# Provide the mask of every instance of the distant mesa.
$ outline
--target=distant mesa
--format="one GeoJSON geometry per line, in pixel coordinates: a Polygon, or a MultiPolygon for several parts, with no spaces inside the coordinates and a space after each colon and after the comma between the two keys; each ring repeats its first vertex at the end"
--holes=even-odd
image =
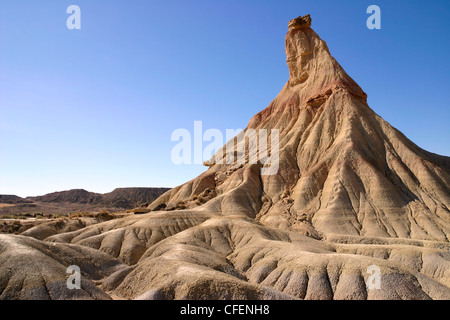
{"type": "Polygon", "coordinates": [[[67,202],[85,204],[89,204],[97,202],[101,200],[102,196],[101,194],[89,192],[83,189],[72,189],[72,190],[50,193],[42,196],[30,197],[26,198],[33,201],[48,202],[67,202]]]}
{"type": "Polygon", "coordinates": [[[157,198],[169,190],[171,188],[146,188],[142,187],[136,188],[118,188],[109,193],[103,194],[90,192],[83,189],[76,189],[65,191],[51,193],[41,196],[23,198],[13,195],[0,195],[0,215],[17,215],[41,213],[44,214],[52,214],[71,213],[88,210],[99,210],[122,211],[140,206],[149,204],[157,198]]]}
{"type": "Polygon", "coordinates": [[[112,192],[103,194],[89,192],[83,189],[77,189],[47,194],[43,196],[33,197],[27,197],[29,200],[42,202],[53,203],[67,202],[85,204],[99,204],[107,206],[122,208],[132,208],[140,204],[147,202],[151,202],[159,196],[171,188],[154,188],[132,187],[130,188],[115,188],[112,192]]]}
{"type": "Polygon", "coordinates": [[[9,204],[19,204],[28,203],[32,203],[32,201],[19,197],[15,195],[0,195],[0,203],[9,204]]]}

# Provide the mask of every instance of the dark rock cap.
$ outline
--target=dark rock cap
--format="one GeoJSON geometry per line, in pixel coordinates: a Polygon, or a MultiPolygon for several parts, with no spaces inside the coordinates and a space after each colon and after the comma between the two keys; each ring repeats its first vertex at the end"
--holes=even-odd
{"type": "Polygon", "coordinates": [[[309,14],[308,14],[304,16],[300,16],[294,19],[290,20],[288,25],[289,29],[301,29],[310,28],[311,26],[311,18],[309,14]]]}

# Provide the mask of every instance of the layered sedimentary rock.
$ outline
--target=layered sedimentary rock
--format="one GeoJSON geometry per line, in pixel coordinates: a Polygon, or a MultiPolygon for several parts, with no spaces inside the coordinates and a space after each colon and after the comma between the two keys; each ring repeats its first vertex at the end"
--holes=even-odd
{"type": "Polygon", "coordinates": [[[239,212],[256,217],[262,224],[285,229],[302,231],[320,238],[335,234],[377,237],[395,237],[427,240],[448,241],[450,234],[449,208],[450,204],[450,158],[423,151],[375,113],[367,104],[367,95],[343,69],[331,55],[325,42],[310,28],[311,20],[309,15],[291,20],[286,38],[286,52],[290,75],[289,81],[269,106],[251,119],[246,130],[279,129],[279,169],[275,175],[261,175],[258,165],[227,165],[222,151],[213,157],[212,163],[226,163],[214,165],[198,178],[168,192],[152,204],[151,208],[170,206],[185,201],[191,209],[197,204],[191,200],[208,188],[207,202],[198,209],[225,213],[239,212]]]}

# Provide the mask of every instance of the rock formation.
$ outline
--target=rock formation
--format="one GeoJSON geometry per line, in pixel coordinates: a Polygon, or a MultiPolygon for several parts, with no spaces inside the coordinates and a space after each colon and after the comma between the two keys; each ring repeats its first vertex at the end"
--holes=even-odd
{"type": "MultiPolygon", "coordinates": [[[[279,129],[279,169],[276,175],[261,175],[256,165],[215,165],[199,177],[170,191],[151,204],[151,208],[180,201],[189,201],[209,188],[216,196],[198,209],[223,213],[240,213],[252,216],[265,225],[303,232],[320,238],[335,234],[342,235],[377,237],[395,237],[448,242],[450,235],[450,172],[450,159],[422,150],[382,119],[367,105],[366,94],[347,74],[331,55],[325,42],[310,28],[311,20],[309,15],[291,20],[286,38],[286,53],[291,77],[285,86],[269,106],[251,119],[246,130],[279,129]]],[[[220,152],[214,156],[212,163],[225,156],[220,152]]]]}
{"type": "MultiPolygon", "coordinates": [[[[290,75],[288,82],[270,105],[251,119],[245,132],[278,129],[279,143],[270,145],[269,152],[279,151],[278,171],[274,174],[262,175],[263,162],[228,163],[228,156],[236,160],[240,150],[246,150],[245,159],[251,159],[254,148],[240,148],[240,144],[248,144],[247,139],[233,139],[208,162],[209,168],[198,177],[165,193],[149,206],[150,214],[102,222],[74,231],[52,235],[41,241],[22,236],[0,236],[0,298],[24,298],[32,296],[29,288],[41,288],[49,281],[39,276],[29,279],[26,286],[12,286],[9,279],[26,278],[24,271],[4,263],[13,257],[18,265],[23,257],[13,255],[13,246],[37,253],[35,267],[57,277],[69,261],[54,258],[56,247],[65,256],[71,250],[82,252],[96,261],[104,261],[108,268],[85,263],[85,290],[92,298],[159,299],[450,299],[450,158],[430,153],[421,149],[376,114],[367,104],[366,95],[330,54],[326,44],[311,28],[311,18],[307,16],[290,20],[286,37],[286,52],[290,75]],[[369,287],[371,265],[380,271],[380,288],[369,287]],[[95,290],[88,281],[96,284],[95,290]]],[[[38,295],[43,298],[81,298],[61,288],[57,291],[38,295]]],[[[70,258],[70,264],[82,263],[78,254],[70,258]]]]}

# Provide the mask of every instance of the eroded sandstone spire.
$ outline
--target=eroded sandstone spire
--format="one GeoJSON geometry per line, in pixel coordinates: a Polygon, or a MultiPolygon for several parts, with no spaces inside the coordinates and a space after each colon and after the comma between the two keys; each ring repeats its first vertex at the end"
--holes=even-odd
{"type": "Polygon", "coordinates": [[[280,160],[278,174],[270,176],[261,176],[258,168],[250,164],[243,165],[224,164],[216,160],[226,157],[219,151],[210,163],[217,163],[196,179],[172,190],[152,204],[151,209],[163,204],[173,208],[177,201],[185,201],[182,207],[219,212],[223,214],[246,213],[267,225],[293,230],[318,238],[334,234],[385,237],[401,237],[445,241],[450,238],[450,224],[448,220],[450,204],[450,158],[429,153],[419,148],[381,118],[368,105],[365,93],[332,56],[326,44],[311,27],[311,18],[307,15],[290,21],[286,37],[286,53],[290,74],[288,82],[269,106],[254,116],[249,122],[247,129],[264,130],[278,129],[280,134],[279,148],[280,160]],[[189,200],[199,195],[205,203],[189,200]]]}
{"type": "Polygon", "coordinates": [[[331,89],[332,90],[338,87],[344,87],[356,96],[364,100],[366,99],[366,95],[363,91],[343,69],[331,55],[325,41],[323,41],[311,27],[311,17],[308,15],[291,20],[288,25],[288,31],[286,35],[285,44],[286,57],[290,75],[288,86],[294,86],[300,84],[304,84],[301,89],[305,93],[311,95],[310,99],[315,99],[314,95],[322,95],[331,89]]]}

